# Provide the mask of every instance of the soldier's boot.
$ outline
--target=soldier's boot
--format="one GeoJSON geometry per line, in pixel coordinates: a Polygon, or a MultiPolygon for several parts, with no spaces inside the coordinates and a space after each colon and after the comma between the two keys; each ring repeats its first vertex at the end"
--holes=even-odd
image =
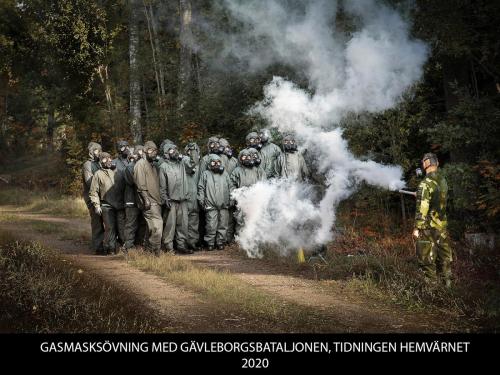
{"type": "Polygon", "coordinates": [[[440,272],[441,280],[443,284],[446,288],[451,288],[452,286],[452,280],[451,265],[449,262],[445,262],[440,265],[440,272]]]}

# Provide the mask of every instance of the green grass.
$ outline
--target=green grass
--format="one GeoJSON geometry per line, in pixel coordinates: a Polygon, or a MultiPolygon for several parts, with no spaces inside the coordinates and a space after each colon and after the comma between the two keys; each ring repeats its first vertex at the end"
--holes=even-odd
{"type": "Polygon", "coordinates": [[[248,316],[252,319],[257,320],[262,330],[278,330],[312,332],[324,330],[331,322],[327,322],[311,308],[299,305],[261,291],[228,272],[215,270],[196,266],[190,261],[174,255],[166,254],[157,257],[142,251],[132,251],[126,257],[127,262],[141,270],[153,273],[175,284],[187,287],[203,295],[221,309],[222,314],[235,314],[248,316]]]}
{"type": "Polygon", "coordinates": [[[164,324],[134,296],[128,294],[97,276],[82,270],[61,257],[53,251],[43,247],[38,242],[16,242],[11,235],[0,232],[0,332],[32,332],[36,333],[59,332],[162,332],[164,324]]]}
{"type": "Polygon", "coordinates": [[[43,192],[11,187],[0,190],[0,205],[10,205],[17,206],[19,209],[37,213],[42,213],[51,214],[59,216],[76,217],[88,217],[88,210],[82,198],[63,195],[54,191],[43,192]]]}
{"type": "Polygon", "coordinates": [[[363,292],[368,296],[391,302],[415,311],[430,311],[443,314],[443,319],[453,319],[461,326],[475,330],[500,330],[500,260],[498,255],[487,251],[472,258],[458,249],[453,266],[454,281],[451,289],[445,288],[441,283],[433,284],[427,282],[419,270],[411,240],[405,237],[387,235],[382,238],[367,239],[351,231],[345,234],[332,243],[327,254],[328,263],[317,270],[319,277],[325,279],[343,280],[348,287],[363,292]],[[474,267],[474,262],[481,263],[474,267]],[[485,256],[488,260],[484,261],[485,256]]]}

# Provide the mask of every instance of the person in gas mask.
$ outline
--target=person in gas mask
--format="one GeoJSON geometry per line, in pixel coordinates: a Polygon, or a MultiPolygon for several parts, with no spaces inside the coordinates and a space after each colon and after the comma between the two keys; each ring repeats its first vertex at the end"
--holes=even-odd
{"type": "Polygon", "coordinates": [[[157,156],[157,160],[154,163],[155,166],[158,167],[162,164],[165,160],[163,153],[164,146],[167,144],[174,144],[174,142],[169,139],[164,139],[161,143],[159,148],[160,152],[161,153],[157,156]]]}
{"type": "MultiPolygon", "coordinates": [[[[129,158],[130,152],[129,143],[124,140],[119,140],[116,145],[117,157],[113,160],[113,164],[116,166],[115,180],[119,187],[123,187],[123,195],[125,195],[125,171],[129,163],[129,158]]],[[[125,209],[117,211],[117,219],[118,233],[119,239],[122,245],[125,243],[125,236],[126,214],[125,209]]]]}
{"type": "Polygon", "coordinates": [[[226,234],[227,230],[230,200],[230,182],[228,174],[225,173],[221,158],[217,155],[212,154],[208,162],[208,168],[201,173],[200,180],[198,184],[198,193],[197,197],[200,207],[206,212],[206,232],[204,238],[209,250],[213,250],[216,245],[218,249],[222,250],[226,242],[226,234]]]}
{"type": "Polygon", "coordinates": [[[174,144],[165,144],[163,149],[164,161],[160,166],[159,170],[160,184],[160,194],[163,204],[166,208],[163,220],[164,220],[163,243],[166,251],[174,251],[174,240],[177,251],[184,253],[192,253],[192,249],[188,249],[187,242],[188,220],[188,209],[190,194],[188,174],[193,172],[194,164],[189,157],[182,156],[174,144]]]}
{"type": "Polygon", "coordinates": [[[253,131],[247,135],[245,139],[247,148],[253,148],[260,152],[262,145],[261,140],[257,132],[253,131]]]}
{"type": "Polygon", "coordinates": [[[416,206],[415,225],[413,235],[416,240],[416,246],[418,261],[421,269],[429,280],[434,281],[439,276],[446,287],[451,287],[451,263],[453,258],[452,251],[448,238],[447,227],[447,217],[446,210],[447,206],[448,188],[447,182],[445,178],[438,168],[439,164],[437,156],[432,153],[426,153],[422,160],[422,169],[427,173],[425,177],[418,187],[416,198],[417,202],[416,206]]]}
{"type": "Polygon", "coordinates": [[[197,199],[197,191],[200,172],[199,166],[200,158],[200,151],[198,146],[195,142],[185,145],[185,153],[191,160],[193,167],[192,169],[187,169],[187,175],[189,190],[188,213],[188,222],[187,245],[190,250],[198,250],[199,248],[200,237],[199,232],[199,207],[197,199]]]}
{"type": "Polygon", "coordinates": [[[89,159],[84,163],[82,168],[83,190],[83,198],[88,209],[91,222],[91,246],[92,250],[99,254],[103,253],[104,227],[102,217],[96,213],[89,195],[91,184],[95,173],[100,169],[99,160],[99,154],[101,153],[102,149],[101,145],[91,141],[88,145],[89,159]]]}
{"type": "Polygon", "coordinates": [[[105,152],[101,152],[99,158],[100,168],[95,174],[91,184],[89,195],[96,214],[102,216],[104,227],[104,240],[103,245],[104,251],[108,254],[117,252],[117,212],[124,209],[123,195],[122,193],[123,189],[116,181],[116,171],[113,167],[111,155],[105,152]]]}
{"type": "MultiPolygon", "coordinates": [[[[255,161],[254,156],[249,148],[241,150],[238,157],[240,165],[235,168],[231,174],[230,179],[230,190],[232,191],[239,188],[253,185],[259,181],[262,181],[266,179],[266,175],[262,168],[255,167],[255,161]]],[[[243,225],[243,215],[237,204],[234,210],[234,217],[236,222],[235,230],[237,233],[243,225]]]]}
{"type": "Polygon", "coordinates": [[[281,154],[282,153],[280,147],[270,141],[270,134],[269,130],[265,129],[259,132],[260,143],[262,144],[262,148],[260,150],[260,157],[262,161],[261,167],[265,170],[268,179],[274,176],[275,166],[276,161],[281,154]]]}
{"type": "Polygon", "coordinates": [[[223,151],[223,147],[221,146],[219,142],[219,138],[213,136],[208,139],[207,146],[207,154],[202,157],[200,161],[200,169],[201,173],[207,169],[208,162],[212,154],[219,155],[221,155],[223,151]]]}
{"type": "Polygon", "coordinates": [[[149,141],[144,144],[145,157],[138,160],[134,167],[134,181],[137,191],[137,200],[138,206],[141,210],[147,225],[147,230],[145,242],[145,248],[159,256],[160,252],[163,226],[161,207],[160,187],[158,169],[152,164],[157,160],[158,150],[154,142],[149,141]]]}
{"type": "Polygon", "coordinates": [[[230,175],[234,169],[238,165],[238,161],[233,155],[233,150],[229,143],[226,139],[222,138],[219,138],[219,143],[221,150],[222,148],[222,153],[220,154],[219,155],[221,159],[223,167],[228,175],[230,175]]]}
{"type": "Polygon", "coordinates": [[[255,161],[254,156],[249,148],[241,150],[238,156],[239,164],[233,171],[230,176],[231,184],[231,190],[246,186],[250,186],[254,184],[259,181],[265,180],[266,178],[265,174],[261,168],[255,166],[255,161]]]}
{"type": "Polygon", "coordinates": [[[274,176],[278,177],[287,178],[302,182],[306,180],[309,176],[309,171],[303,156],[298,150],[297,144],[294,136],[290,135],[286,135],[283,139],[282,143],[283,153],[276,159],[274,176]]]}
{"type": "Polygon", "coordinates": [[[137,190],[134,181],[134,168],[137,161],[143,157],[143,145],[136,145],[132,148],[130,148],[129,159],[124,175],[125,185],[125,192],[124,197],[126,222],[125,223],[125,237],[124,250],[128,250],[136,245],[143,245],[146,231],[146,223],[137,204],[137,190]]]}
{"type": "Polygon", "coordinates": [[[259,180],[264,178],[268,176],[262,166],[262,161],[260,155],[260,154],[256,149],[251,147],[252,148],[247,148],[249,154],[252,158],[253,162],[253,168],[257,170],[257,173],[259,177],[259,180]]]}

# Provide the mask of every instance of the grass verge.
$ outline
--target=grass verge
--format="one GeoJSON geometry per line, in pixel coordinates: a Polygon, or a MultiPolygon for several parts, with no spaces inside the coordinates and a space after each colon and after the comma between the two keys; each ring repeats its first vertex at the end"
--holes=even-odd
{"type": "Polygon", "coordinates": [[[52,214],[60,216],[77,217],[88,217],[88,210],[82,198],[63,195],[55,191],[48,191],[44,192],[10,187],[12,188],[4,188],[0,190],[0,205],[11,205],[16,206],[20,209],[36,213],[41,213],[52,214]]]}
{"type": "MultiPolygon", "coordinates": [[[[163,254],[159,257],[154,256],[146,252],[140,251],[132,251],[126,257],[127,262],[143,271],[150,272],[178,285],[184,286],[201,294],[213,302],[215,306],[221,309],[221,314],[233,314],[249,317],[258,323],[260,331],[297,332],[318,332],[330,329],[336,325],[329,321],[325,321],[325,317],[320,315],[313,309],[293,303],[263,292],[236,277],[228,272],[198,267],[188,260],[175,255],[163,254]]],[[[339,331],[343,328],[338,326],[339,331]]]]}
{"type": "Polygon", "coordinates": [[[23,332],[40,333],[63,332],[136,332],[140,333],[164,331],[163,324],[155,314],[134,297],[93,274],[88,273],[71,264],[51,250],[43,247],[38,242],[24,242],[16,241],[8,234],[0,231],[0,332],[23,332]]]}
{"type": "Polygon", "coordinates": [[[453,286],[450,290],[439,284],[429,284],[419,270],[412,241],[408,233],[385,230],[376,230],[368,231],[361,228],[355,229],[346,225],[344,231],[330,243],[325,257],[326,263],[320,261],[313,264],[298,264],[295,256],[282,257],[271,249],[266,249],[263,261],[270,262],[287,272],[318,280],[336,280],[354,292],[360,292],[368,298],[374,298],[383,302],[389,302],[401,306],[409,311],[427,311],[446,319],[460,330],[500,332],[500,254],[496,250],[478,249],[473,252],[461,243],[454,243],[453,286]]]}

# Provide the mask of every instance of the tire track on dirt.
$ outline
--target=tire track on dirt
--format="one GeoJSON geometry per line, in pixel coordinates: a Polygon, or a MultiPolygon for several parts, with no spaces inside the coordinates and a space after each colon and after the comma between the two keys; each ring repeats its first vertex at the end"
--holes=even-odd
{"type": "MultiPolygon", "coordinates": [[[[386,304],[358,296],[344,290],[342,283],[334,280],[318,282],[285,272],[277,266],[259,260],[243,258],[236,245],[226,250],[209,252],[203,251],[182,258],[192,262],[196,265],[230,273],[256,288],[281,299],[314,309],[326,319],[332,320],[332,332],[438,332],[451,331],[444,320],[424,313],[409,313],[392,305],[386,304]]],[[[93,255],[85,244],[72,241],[64,241],[51,236],[20,228],[13,223],[1,223],[1,227],[58,250],[86,268],[125,288],[141,298],[150,306],[157,310],[170,321],[174,322],[179,332],[236,332],[259,331],[259,323],[237,318],[220,319],[220,311],[200,295],[186,288],[170,284],[159,277],[139,270],[126,263],[122,256],[111,256],[105,257],[93,255]]],[[[3,207],[0,211],[28,220],[37,220],[66,226],[73,230],[89,232],[89,225],[86,220],[77,218],[65,218],[19,211],[3,207]]]]}

